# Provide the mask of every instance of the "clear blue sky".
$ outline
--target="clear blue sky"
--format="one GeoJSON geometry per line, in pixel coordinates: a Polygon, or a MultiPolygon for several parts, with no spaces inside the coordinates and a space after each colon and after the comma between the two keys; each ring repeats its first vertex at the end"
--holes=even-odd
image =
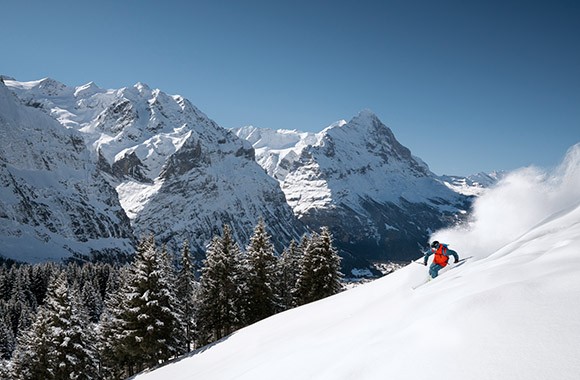
{"type": "Polygon", "coordinates": [[[580,141],[580,1],[468,1],[388,1],[250,1],[146,1],[128,0],[106,1],[2,1],[0,31],[0,73],[24,81],[51,77],[73,87],[93,81],[102,88],[119,88],[142,82],[171,94],[182,94],[223,127],[252,126],[319,131],[336,120],[349,119],[363,109],[370,108],[392,129],[399,141],[428,163],[436,174],[467,174],[498,169],[512,169],[532,164],[548,168],[558,163],[569,147],[580,141]]]}

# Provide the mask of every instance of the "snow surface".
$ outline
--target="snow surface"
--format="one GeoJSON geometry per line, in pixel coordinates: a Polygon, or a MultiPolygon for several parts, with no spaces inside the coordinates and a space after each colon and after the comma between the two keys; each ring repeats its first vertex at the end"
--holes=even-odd
{"type": "Polygon", "coordinates": [[[580,197],[580,143],[571,148],[561,166],[551,174],[530,167],[511,174],[477,201],[473,220],[468,229],[439,231],[432,237],[450,244],[463,257],[472,257],[463,265],[443,271],[441,276],[413,290],[426,280],[426,267],[414,263],[383,278],[320,301],[276,315],[239,331],[217,343],[151,372],[135,376],[137,380],[234,379],[238,380],[303,379],[331,380],[350,379],[471,379],[580,379],[580,197]]]}

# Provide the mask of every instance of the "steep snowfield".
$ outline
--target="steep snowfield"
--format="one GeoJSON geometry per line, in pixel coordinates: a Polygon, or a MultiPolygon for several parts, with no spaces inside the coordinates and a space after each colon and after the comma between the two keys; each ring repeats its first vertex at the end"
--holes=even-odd
{"type": "Polygon", "coordinates": [[[349,379],[471,379],[580,379],[580,231],[580,144],[571,148],[562,165],[551,174],[530,168],[512,174],[478,200],[473,220],[468,230],[449,230],[436,233],[434,238],[449,243],[464,257],[471,257],[465,264],[445,271],[438,278],[414,289],[426,279],[426,267],[413,263],[389,276],[329,298],[272,317],[241,330],[220,342],[152,372],[138,375],[138,380],[233,379],[239,380],[302,379],[332,380],[349,379]]]}

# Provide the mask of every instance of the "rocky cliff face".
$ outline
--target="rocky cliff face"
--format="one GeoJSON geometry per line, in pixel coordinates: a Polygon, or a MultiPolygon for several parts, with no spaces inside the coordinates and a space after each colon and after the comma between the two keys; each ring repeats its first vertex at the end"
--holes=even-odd
{"type": "Polygon", "coordinates": [[[0,82],[0,132],[3,141],[0,147],[0,241],[0,255],[23,261],[55,260],[75,254],[106,254],[131,253],[134,237],[129,220],[119,203],[116,192],[100,173],[83,141],[82,135],[76,131],[64,128],[56,121],[37,108],[38,104],[21,102],[4,84],[0,82]]]}
{"type": "Polygon", "coordinates": [[[60,122],[62,126],[79,132],[100,172],[117,191],[120,202],[130,219],[136,236],[152,233],[171,249],[178,250],[186,238],[194,250],[202,252],[213,235],[221,230],[223,223],[231,224],[239,243],[245,245],[260,217],[269,226],[279,252],[293,238],[299,238],[306,228],[294,215],[276,181],[269,177],[254,161],[254,151],[251,145],[216,124],[185,99],[179,96],[171,96],[140,83],[132,87],[113,90],[102,90],[93,83],[74,88],[66,86],[50,79],[31,82],[6,81],[8,86],[24,103],[33,105],[60,122]]]}
{"type": "Polygon", "coordinates": [[[337,122],[317,134],[307,134],[295,131],[273,131],[247,127],[235,130],[240,137],[245,138],[254,145],[258,162],[275,178],[279,181],[289,203],[300,220],[313,229],[323,225],[330,226],[335,238],[345,254],[345,259],[354,265],[362,259],[371,261],[404,260],[418,257],[419,247],[426,242],[431,231],[456,222],[469,208],[470,198],[450,189],[441,178],[432,173],[426,164],[398,142],[390,129],[386,126],[371,111],[364,111],[348,122],[337,122]]]}

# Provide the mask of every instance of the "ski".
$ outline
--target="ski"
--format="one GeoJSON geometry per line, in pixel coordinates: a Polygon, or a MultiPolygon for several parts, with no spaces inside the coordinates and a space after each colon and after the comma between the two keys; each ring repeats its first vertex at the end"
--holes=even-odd
{"type": "MultiPolygon", "coordinates": [[[[454,263],[449,264],[447,271],[444,272],[439,275],[444,275],[446,272],[464,264],[468,259],[473,258],[473,256],[470,256],[463,258],[454,263]]],[[[432,278],[428,276],[428,279],[415,286],[412,287],[413,291],[414,290],[426,284],[432,280],[432,278]]],[[[423,266],[425,264],[421,261],[412,261],[414,262],[423,266]]]]}

